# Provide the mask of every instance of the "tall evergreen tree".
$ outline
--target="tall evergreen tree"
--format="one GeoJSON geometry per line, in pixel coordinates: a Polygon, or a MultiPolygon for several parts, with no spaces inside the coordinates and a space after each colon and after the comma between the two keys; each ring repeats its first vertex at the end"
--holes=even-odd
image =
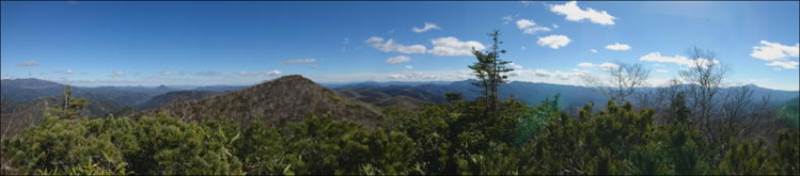
{"type": "Polygon", "coordinates": [[[496,30],[488,35],[492,38],[493,43],[491,47],[488,51],[483,51],[473,50],[473,54],[476,56],[477,62],[468,67],[474,71],[474,73],[480,82],[475,84],[483,89],[483,93],[487,106],[487,111],[493,111],[497,110],[498,94],[498,86],[505,83],[509,75],[505,74],[514,70],[506,65],[512,62],[499,59],[499,55],[505,53],[506,51],[499,48],[502,43],[499,39],[500,33],[496,30]]]}

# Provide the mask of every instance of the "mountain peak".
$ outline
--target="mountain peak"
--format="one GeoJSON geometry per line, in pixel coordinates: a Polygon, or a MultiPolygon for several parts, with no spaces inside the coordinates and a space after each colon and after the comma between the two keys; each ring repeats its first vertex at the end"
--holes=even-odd
{"type": "Polygon", "coordinates": [[[244,123],[258,123],[277,124],[289,121],[296,121],[311,116],[322,116],[329,115],[333,118],[343,119],[369,126],[375,126],[382,117],[379,111],[366,104],[343,97],[328,89],[323,87],[300,75],[288,75],[241,90],[196,101],[182,102],[177,102],[161,108],[161,111],[169,112],[175,116],[186,119],[231,118],[244,123]]]}
{"type": "Polygon", "coordinates": [[[300,75],[286,75],[288,76],[283,76],[279,78],[275,79],[271,81],[265,82],[266,83],[272,82],[277,83],[279,82],[284,83],[295,83],[312,84],[316,84],[311,80],[300,75]]]}

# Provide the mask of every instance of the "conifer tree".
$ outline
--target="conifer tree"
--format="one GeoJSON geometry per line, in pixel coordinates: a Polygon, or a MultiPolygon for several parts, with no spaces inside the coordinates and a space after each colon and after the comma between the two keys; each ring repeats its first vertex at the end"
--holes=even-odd
{"type": "Polygon", "coordinates": [[[491,47],[488,51],[483,51],[473,50],[473,54],[476,56],[477,62],[469,66],[474,72],[479,81],[476,85],[482,88],[487,107],[487,111],[491,112],[497,110],[498,94],[498,86],[505,83],[509,75],[505,74],[514,70],[506,65],[512,62],[499,59],[499,55],[505,53],[506,51],[499,48],[502,43],[499,39],[500,34],[497,30],[489,34],[492,39],[493,43],[491,47]]]}

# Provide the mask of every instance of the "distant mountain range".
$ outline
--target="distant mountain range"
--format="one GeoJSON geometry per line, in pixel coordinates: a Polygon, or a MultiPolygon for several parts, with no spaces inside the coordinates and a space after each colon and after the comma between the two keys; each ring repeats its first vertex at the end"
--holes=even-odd
{"type": "MultiPolygon", "coordinates": [[[[414,107],[408,105],[418,105],[425,102],[432,103],[441,103],[445,101],[444,94],[450,92],[458,92],[468,99],[474,99],[480,95],[480,89],[470,83],[475,80],[466,80],[451,82],[366,82],[330,84],[322,84],[326,87],[333,90],[340,95],[381,107],[414,107]]],[[[73,87],[74,96],[90,99],[92,103],[92,114],[101,115],[113,112],[126,107],[139,110],[154,108],[177,101],[199,100],[208,96],[217,95],[242,90],[250,86],[234,86],[219,85],[213,86],[195,87],[189,90],[161,86],[157,87],[143,87],[139,86],[123,87],[73,87]]],[[[581,106],[589,102],[603,104],[608,99],[592,88],[580,86],[514,81],[500,86],[501,98],[513,98],[531,104],[535,104],[559,94],[562,107],[570,107],[581,106]]],[[[36,79],[4,79],[0,84],[2,88],[1,100],[7,103],[27,103],[45,97],[60,96],[63,92],[64,85],[54,82],[36,79]]],[[[787,91],[764,88],[753,85],[745,85],[752,89],[754,99],[769,95],[772,103],[779,104],[787,101],[792,98],[798,97],[798,91],[787,91]]],[[[723,93],[731,88],[722,88],[723,93]]],[[[653,88],[644,88],[639,91],[646,90],[653,88]]]]}
{"type": "MultiPolygon", "coordinates": [[[[151,87],[72,87],[74,97],[90,99],[90,103],[87,109],[90,116],[101,117],[111,115],[119,116],[145,112],[163,112],[187,119],[203,119],[223,117],[230,117],[242,123],[248,123],[254,120],[269,123],[278,123],[295,120],[310,115],[329,115],[372,126],[382,117],[382,111],[387,108],[397,108],[411,110],[418,109],[428,103],[442,103],[446,101],[444,94],[450,92],[461,93],[465,99],[474,99],[480,95],[480,89],[472,84],[473,80],[449,82],[366,82],[346,84],[328,84],[321,86],[301,76],[295,75],[283,77],[252,86],[215,86],[195,87],[191,90],[184,90],[165,86],[151,87]]],[[[18,126],[26,126],[40,121],[45,107],[55,107],[59,104],[65,85],[49,81],[34,79],[5,79],[0,82],[0,112],[3,130],[18,126]]],[[[513,81],[500,87],[501,98],[512,98],[531,104],[535,104],[559,94],[561,107],[571,109],[593,102],[597,105],[603,106],[607,99],[591,87],[513,81]]],[[[769,95],[771,105],[781,106],[791,99],[797,100],[798,92],[768,89],[752,85],[745,85],[753,90],[753,97],[757,99],[769,95]]],[[[731,88],[722,88],[721,93],[732,90],[731,88]]],[[[653,88],[643,88],[638,91],[645,91],[653,88]]]]}

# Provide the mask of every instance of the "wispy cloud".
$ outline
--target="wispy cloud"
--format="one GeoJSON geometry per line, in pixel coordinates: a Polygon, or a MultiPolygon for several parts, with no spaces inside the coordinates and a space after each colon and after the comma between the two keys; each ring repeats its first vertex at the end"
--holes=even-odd
{"type": "Polygon", "coordinates": [[[214,77],[220,76],[224,75],[220,72],[214,71],[198,71],[200,72],[196,72],[192,75],[203,77],[214,77]]]}
{"type": "Polygon", "coordinates": [[[279,70],[270,70],[268,71],[240,71],[238,74],[238,76],[245,77],[274,77],[279,76],[283,73],[279,70]]]}
{"type": "Polygon", "coordinates": [[[605,11],[601,11],[590,8],[583,9],[579,7],[576,1],[571,1],[564,4],[558,5],[554,5],[550,6],[550,11],[560,15],[566,16],[566,19],[570,21],[579,21],[588,20],[593,23],[603,25],[615,25],[614,19],[617,18],[609,14],[605,11]]]}
{"type": "Polygon", "coordinates": [[[614,51],[626,51],[631,49],[630,45],[618,43],[613,43],[615,44],[610,44],[605,47],[606,49],[614,51]]]}
{"type": "Polygon", "coordinates": [[[18,67],[35,67],[39,66],[39,62],[35,60],[27,60],[21,63],[17,64],[18,67]]]}
{"type": "Polygon", "coordinates": [[[393,39],[389,39],[387,40],[381,37],[372,36],[368,40],[364,41],[371,46],[384,52],[397,52],[405,54],[421,54],[426,52],[427,48],[423,45],[418,44],[412,45],[406,45],[395,43],[393,39]]]}
{"type": "Polygon", "coordinates": [[[719,64],[719,61],[715,59],[713,60],[705,59],[707,58],[690,59],[684,56],[679,55],[669,56],[663,55],[659,52],[652,52],[640,57],[640,61],[663,63],[675,64],[690,67],[703,66],[701,67],[707,66],[711,64],[719,64]]]}
{"type": "Polygon", "coordinates": [[[410,72],[406,73],[401,73],[388,75],[389,79],[396,80],[415,81],[430,80],[434,80],[439,79],[438,75],[421,72],[410,72]]]}
{"type": "Polygon", "coordinates": [[[798,61],[790,60],[790,56],[791,57],[797,58],[800,53],[800,44],[795,44],[794,46],[790,46],[775,42],[775,43],[763,40],[761,40],[759,46],[754,46],[751,55],[752,57],[761,60],[769,62],[766,65],[774,67],[780,69],[798,69],[798,61]]]}
{"type": "Polygon", "coordinates": [[[414,27],[413,26],[412,31],[416,33],[421,33],[426,32],[432,30],[441,30],[441,26],[440,28],[437,24],[429,22],[425,22],[423,27],[419,28],[420,27],[414,27]]]}
{"type": "Polygon", "coordinates": [[[541,46],[545,46],[549,47],[553,49],[557,49],[564,46],[568,45],[571,41],[567,36],[563,35],[551,35],[544,37],[540,37],[537,42],[537,44],[541,46]]]}
{"type": "Polygon", "coordinates": [[[486,49],[484,45],[477,41],[462,41],[455,37],[444,37],[440,38],[434,39],[430,42],[433,44],[433,48],[428,52],[438,56],[467,56],[472,55],[472,51],[473,49],[477,50],[481,50],[486,49]]]}
{"type": "Polygon", "coordinates": [[[503,22],[503,24],[508,24],[513,21],[514,16],[508,15],[509,16],[504,16],[501,18],[503,22]]]}
{"type": "Polygon", "coordinates": [[[316,64],[317,60],[313,58],[300,58],[298,59],[287,59],[283,61],[283,64],[290,65],[309,65],[316,64]]]}
{"type": "Polygon", "coordinates": [[[386,63],[391,64],[399,64],[408,62],[412,59],[408,56],[402,55],[397,56],[391,57],[386,59],[386,63]]]}
{"type": "Polygon", "coordinates": [[[588,62],[582,62],[577,65],[580,68],[590,69],[591,68],[599,68],[603,70],[607,70],[617,68],[619,67],[619,65],[614,63],[608,62],[601,63],[599,64],[595,64],[588,62]]]}
{"type": "Polygon", "coordinates": [[[124,71],[116,70],[112,70],[111,73],[111,77],[116,79],[117,78],[125,77],[128,74],[124,71]]]}
{"type": "Polygon", "coordinates": [[[577,66],[581,68],[593,68],[595,65],[591,63],[587,62],[582,62],[577,65],[577,66]]]}
{"type": "Polygon", "coordinates": [[[181,76],[186,75],[186,72],[182,71],[167,70],[163,70],[159,72],[159,75],[162,76],[181,76]]]}
{"type": "Polygon", "coordinates": [[[516,25],[518,29],[527,34],[533,34],[539,32],[547,32],[552,30],[550,28],[541,26],[536,24],[535,21],[528,19],[520,19],[516,21],[516,25]]]}

